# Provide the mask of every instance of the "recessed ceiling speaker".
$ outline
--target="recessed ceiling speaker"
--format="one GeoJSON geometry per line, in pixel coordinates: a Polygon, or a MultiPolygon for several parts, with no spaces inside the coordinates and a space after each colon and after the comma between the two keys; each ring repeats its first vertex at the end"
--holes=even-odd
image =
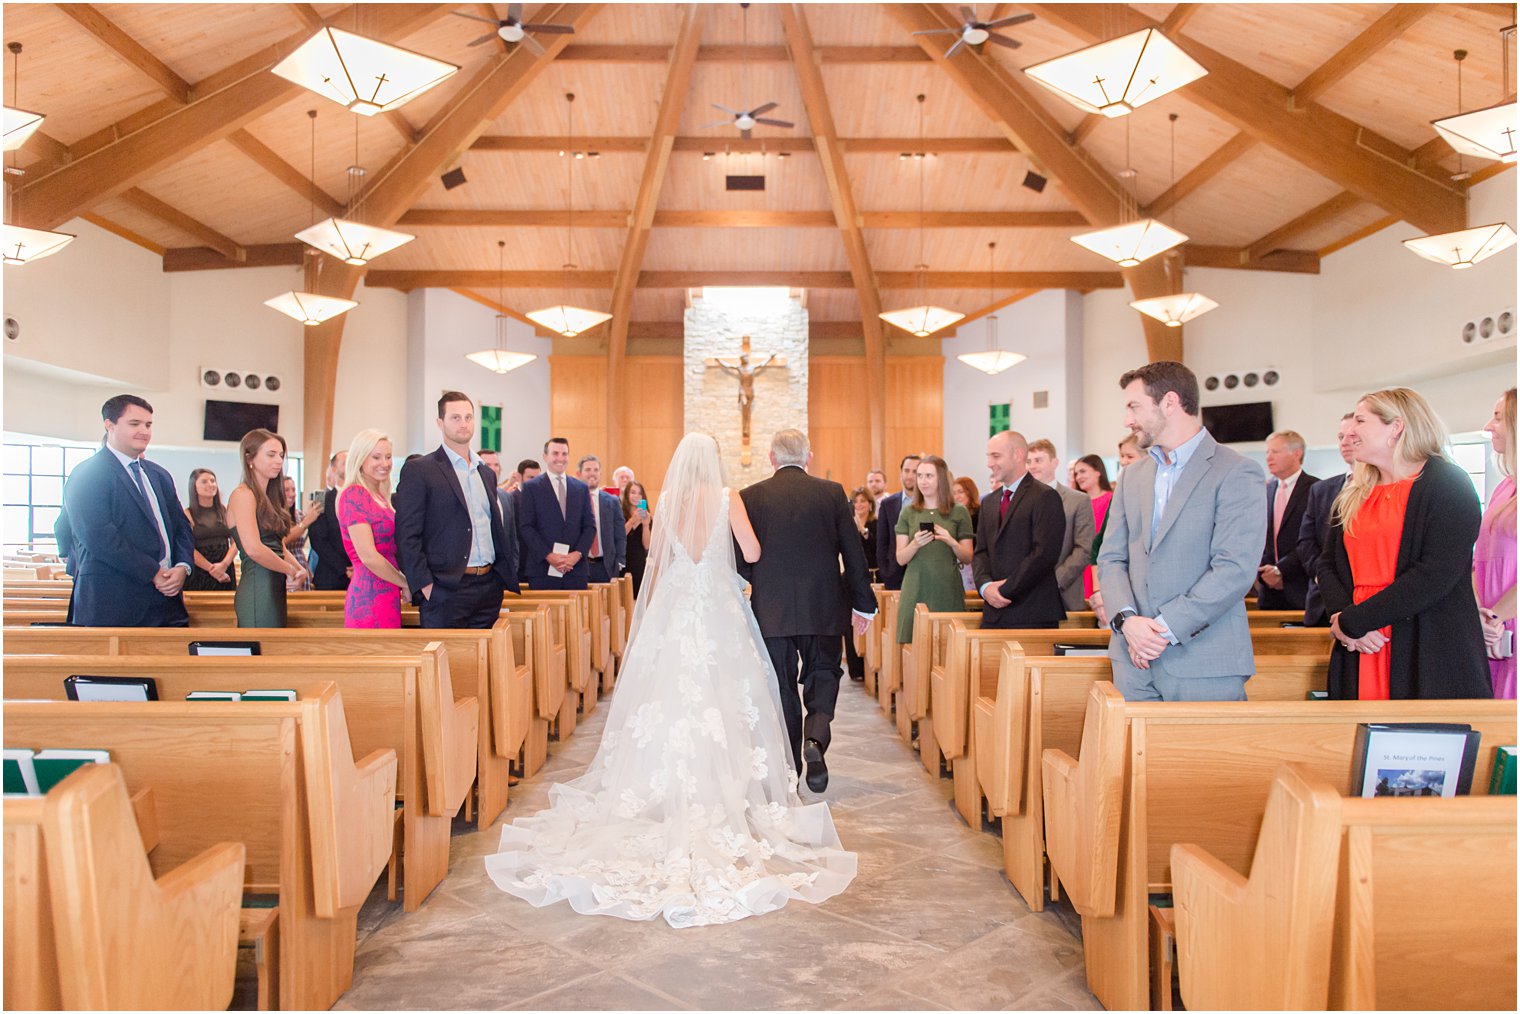
{"type": "Polygon", "coordinates": [[[1263,375],[1263,381],[1266,386],[1274,386],[1280,381],[1280,374],[1274,370],[1268,370],[1263,375]]]}
{"type": "Polygon", "coordinates": [[[1232,390],[1238,387],[1240,383],[1240,379],[1238,375],[1232,373],[1225,376],[1223,381],[1226,389],[1232,390]]]}
{"type": "Polygon", "coordinates": [[[1218,376],[1208,376],[1204,382],[1205,389],[1209,391],[1214,391],[1218,389],[1220,385],[1220,380],[1218,376]]]}
{"type": "Polygon", "coordinates": [[[1026,174],[1022,182],[1022,186],[1037,193],[1043,192],[1048,181],[1046,177],[1032,171],[1026,171],[1026,174]]]}
{"type": "Polygon", "coordinates": [[[18,320],[14,317],[6,316],[4,322],[4,334],[6,339],[10,341],[15,341],[19,339],[20,333],[20,325],[18,320]]]}
{"type": "Polygon", "coordinates": [[[441,175],[441,182],[446,190],[451,190],[463,185],[467,182],[462,167],[457,167],[441,175]]]}
{"type": "Polygon", "coordinates": [[[282,386],[280,378],[274,375],[269,375],[264,378],[264,386],[267,391],[272,392],[278,392],[282,386]]]}
{"type": "Polygon", "coordinates": [[[1246,387],[1256,387],[1260,380],[1260,376],[1255,372],[1249,372],[1244,375],[1243,380],[1246,387]]]}
{"type": "Polygon", "coordinates": [[[223,382],[228,388],[239,388],[242,384],[242,379],[238,373],[228,373],[224,375],[223,382]]]}
{"type": "Polygon", "coordinates": [[[258,390],[262,385],[262,380],[260,376],[256,374],[250,373],[244,376],[244,386],[250,390],[258,390]]]}

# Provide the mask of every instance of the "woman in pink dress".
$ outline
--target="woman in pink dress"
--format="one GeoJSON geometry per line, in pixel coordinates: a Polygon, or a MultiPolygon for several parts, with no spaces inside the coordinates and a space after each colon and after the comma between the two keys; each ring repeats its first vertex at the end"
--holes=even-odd
{"type": "Polygon", "coordinates": [[[1473,585],[1485,636],[1494,698],[1512,699],[1516,698],[1516,660],[1513,653],[1516,627],[1517,535],[1516,512],[1516,388],[1510,388],[1497,402],[1491,419],[1485,429],[1491,435],[1493,451],[1505,476],[1490,497],[1475,547],[1473,585]]]}
{"type": "MultiPolygon", "coordinates": [[[[1096,560],[1106,519],[1106,514],[1113,495],[1112,486],[1108,478],[1103,460],[1097,454],[1090,454],[1076,460],[1071,467],[1077,489],[1091,497],[1095,526],[1094,531],[1100,535],[1094,540],[1093,559],[1096,560]]],[[[1084,598],[1091,598],[1095,586],[1095,568],[1089,565],[1084,572],[1084,598]]]]}
{"type": "Polygon", "coordinates": [[[337,514],[343,544],[354,570],[345,600],[344,625],[349,628],[400,628],[400,602],[409,595],[404,577],[398,569],[395,533],[395,512],[390,501],[390,475],[392,467],[392,448],[389,439],[376,429],[365,429],[355,436],[348,453],[344,486],[337,499],[337,514]]]}

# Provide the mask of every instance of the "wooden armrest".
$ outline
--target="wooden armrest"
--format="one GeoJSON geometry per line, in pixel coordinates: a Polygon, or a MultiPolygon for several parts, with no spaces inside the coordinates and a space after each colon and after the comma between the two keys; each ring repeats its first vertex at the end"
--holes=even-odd
{"type": "Polygon", "coordinates": [[[425,794],[425,811],[429,816],[452,817],[459,809],[475,776],[479,733],[479,701],[474,696],[455,701],[445,648],[440,642],[430,642],[423,651],[419,695],[425,794]]]}
{"type": "Polygon", "coordinates": [[[144,787],[130,797],[139,833],[142,839],[145,854],[151,854],[157,847],[160,841],[156,805],[156,798],[151,787],[144,787]]]}

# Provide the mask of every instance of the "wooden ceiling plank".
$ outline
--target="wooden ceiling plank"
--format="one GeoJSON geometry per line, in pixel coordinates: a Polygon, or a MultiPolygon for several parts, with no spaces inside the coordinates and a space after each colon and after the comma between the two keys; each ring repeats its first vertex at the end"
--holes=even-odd
{"type": "Polygon", "coordinates": [[[860,309],[865,350],[865,380],[871,461],[886,461],[886,377],[884,325],[880,317],[882,307],[877,278],[872,269],[832,111],[816,55],[803,4],[784,4],[779,7],[782,25],[830,197],[833,213],[842,239],[860,309]]]}
{"type": "Polygon", "coordinates": [[[1202,5],[1198,3],[1177,3],[1162,24],[1163,31],[1169,38],[1179,34],[1183,31],[1187,23],[1199,12],[1202,5]]]}
{"type": "Polygon", "coordinates": [[[1394,3],[1391,8],[1300,82],[1292,91],[1290,100],[1295,108],[1309,104],[1325,93],[1413,26],[1425,16],[1440,6],[1434,3],[1394,3]]]}
{"type": "Polygon", "coordinates": [[[1035,295],[1045,290],[1030,288],[1016,290],[1010,294],[969,313],[956,323],[955,327],[959,329],[984,317],[989,316],[1006,307],[1035,295]]]}
{"type": "MultiPolygon", "coordinates": [[[[858,137],[837,139],[846,154],[887,154],[898,156],[925,148],[932,154],[1018,154],[1019,150],[1002,137],[952,137],[930,138],[923,142],[912,137],[858,137]]],[[[813,153],[816,149],[811,137],[727,138],[723,137],[680,136],[675,139],[672,151],[712,153],[731,152],[813,153]]],[[[571,139],[558,136],[519,136],[485,135],[472,144],[472,150],[501,152],[566,150],[572,147],[571,139]]],[[[640,136],[585,136],[573,139],[574,150],[603,153],[644,152],[648,139],[640,136]]]]}
{"type": "Polygon", "coordinates": [[[860,214],[862,225],[867,228],[886,229],[910,229],[919,227],[921,221],[923,228],[1052,228],[1081,227],[1087,224],[1086,218],[1078,211],[926,211],[921,215],[915,211],[867,211],[860,214]]]}
{"type": "MultiPolygon", "coordinates": [[[[1087,220],[1076,211],[931,211],[921,215],[913,211],[859,211],[856,223],[863,228],[879,229],[950,228],[1064,228],[1085,226],[1087,220]]],[[[656,210],[652,224],[653,228],[837,228],[837,222],[833,210],[656,210]]],[[[396,222],[403,227],[557,227],[566,225],[566,213],[559,209],[411,209],[396,222]]],[[[577,211],[572,219],[574,228],[628,228],[631,211],[577,211]]]]}
{"type": "MultiPolygon", "coordinates": [[[[261,53],[249,75],[203,97],[199,84],[192,90],[194,101],[168,110],[160,117],[30,182],[19,191],[21,224],[48,230],[103,201],[133,187],[160,168],[220,140],[281,105],[303,89],[267,71],[271,57],[280,57],[306,41],[311,33],[304,31],[261,53]]],[[[394,42],[450,9],[446,4],[384,4],[373,16],[372,37],[394,42]]]]}
{"type": "Polygon", "coordinates": [[[1363,203],[1355,194],[1345,190],[1243,248],[1241,252],[1242,259],[1247,262],[1255,261],[1281,248],[1290,240],[1333,219],[1346,211],[1363,203]]]}
{"type": "MultiPolygon", "coordinates": [[[[952,80],[1003,131],[1013,145],[1026,152],[1059,183],[1079,212],[1094,226],[1119,225],[1123,212],[1123,188],[1100,167],[1067,140],[1064,130],[1027,90],[991,58],[966,49],[947,61],[933,36],[919,35],[918,44],[952,80]]],[[[936,4],[890,4],[882,8],[907,31],[955,27],[955,19],[936,4]]],[[[1182,328],[1168,328],[1146,316],[1142,321],[1150,359],[1182,360],[1182,328]]],[[[1151,262],[1125,271],[1136,298],[1165,295],[1174,287],[1170,276],[1151,262]]]]}
{"type": "Polygon", "coordinates": [[[227,137],[228,142],[273,177],[308,201],[313,201],[329,217],[342,217],[345,211],[344,206],[318,187],[305,175],[245,129],[239,129],[227,137]]]}
{"type": "MultiPolygon", "coordinates": [[[[403,289],[430,288],[496,288],[499,277],[504,288],[587,289],[612,289],[617,273],[605,270],[509,270],[501,274],[493,269],[370,269],[365,279],[368,286],[403,289]]],[[[1119,271],[999,271],[990,275],[984,271],[895,271],[876,274],[881,289],[908,290],[918,288],[980,290],[991,284],[996,288],[1073,289],[1119,288],[1125,283],[1119,271]]],[[[856,288],[853,276],[846,271],[678,270],[642,270],[637,278],[636,289],[699,288],[709,286],[760,286],[842,290],[856,288]]]]}
{"type": "Polygon", "coordinates": [[[163,256],[166,252],[167,248],[144,236],[112,220],[91,212],[87,212],[79,216],[84,220],[133,243],[159,256],[163,256]]]}
{"type": "MultiPolygon", "coordinates": [[[[577,43],[567,47],[561,55],[560,60],[579,62],[629,63],[667,63],[670,55],[670,47],[656,44],[599,44],[577,43]]],[[[868,46],[819,46],[814,51],[821,64],[887,64],[928,62],[928,58],[917,46],[891,45],[868,46]]],[[[748,45],[727,44],[699,46],[697,61],[701,63],[719,63],[750,62],[783,63],[789,61],[787,47],[778,45],[748,45]]]]}
{"type": "Polygon", "coordinates": [[[289,3],[285,5],[310,34],[324,26],[324,20],[311,4],[303,3],[289,3]]]}
{"type": "MultiPolygon", "coordinates": [[[[413,209],[400,216],[396,225],[409,228],[428,227],[554,228],[566,226],[567,218],[565,209],[498,209],[484,210],[462,209],[413,209]]],[[[623,211],[579,211],[574,214],[573,223],[576,228],[622,229],[627,227],[630,213],[623,211]]]]}
{"type": "Polygon", "coordinates": [[[1275,249],[1249,261],[1244,258],[1244,251],[1233,247],[1198,244],[1189,244],[1184,248],[1187,265],[1191,267],[1207,267],[1233,269],[1274,271],[1293,273],[1318,274],[1320,257],[1316,252],[1305,250],[1275,249]]]}
{"type": "Polygon", "coordinates": [[[703,4],[687,4],[684,9],[681,29],[669,57],[666,78],[653,131],[646,151],[644,164],[621,257],[613,282],[607,356],[606,445],[608,460],[620,460],[626,386],[626,358],[631,309],[658,204],[698,54],[706,10],[703,4]]]}
{"type": "Polygon", "coordinates": [[[312,249],[299,241],[273,244],[249,245],[244,247],[245,259],[241,261],[230,260],[218,252],[207,247],[171,248],[163,251],[163,271],[167,273],[203,270],[221,270],[248,267],[285,266],[300,266],[305,262],[307,252],[312,249]]]}
{"type": "Polygon", "coordinates": [[[191,96],[191,85],[93,6],[85,3],[59,3],[52,5],[91,34],[115,56],[150,80],[168,96],[181,104],[189,103],[191,96]]]}
{"type": "MultiPolygon", "coordinates": [[[[1387,158],[1371,149],[1380,148],[1395,158],[1402,149],[1321,105],[1310,103],[1294,111],[1287,107],[1288,90],[1265,76],[1189,38],[1181,38],[1177,44],[1210,73],[1186,86],[1185,97],[1321,175],[1432,233],[1461,228],[1466,218],[1462,194],[1414,172],[1391,172],[1387,158]]],[[[1105,13],[1112,9],[1105,5],[1037,3],[1030,6],[1049,22],[1090,42],[1104,37],[1105,13]]],[[[1134,29],[1161,26],[1132,8],[1119,7],[1134,29]]]]}
{"type": "Polygon", "coordinates": [[[242,261],[246,259],[246,252],[243,246],[218,231],[139,188],[131,188],[121,194],[120,198],[137,209],[181,231],[200,239],[209,247],[231,260],[242,261]]]}

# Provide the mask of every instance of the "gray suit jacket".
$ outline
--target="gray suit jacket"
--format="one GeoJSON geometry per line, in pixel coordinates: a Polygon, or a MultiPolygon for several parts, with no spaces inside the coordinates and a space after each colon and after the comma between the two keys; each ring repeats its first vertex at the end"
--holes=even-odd
{"type": "MultiPolygon", "coordinates": [[[[1097,563],[1105,608],[1111,617],[1128,608],[1147,618],[1162,615],[1179,644],[1168,646],[1153,666],[1176,678],[1253,675],[1254,661],[1244,598],[1254,583],[1266,532],[1266,517],[1260,506],[1264,479],[1261,467],[1206,434],[1177,480],[1152,540],[1150,536],[1157,463],[1148,455],[1124,469],[1107,514],[1107,529],[1097,563]]],[[[1121,670],[1135,673],[1122,637],[1113,637],[1108,650],[1117,676],[1121,670]]]]}
{"type": "Polygon", "coordinates": [[[1092,548],[1096,533],[1091,497],[1058,482],[1053,487],[1061,497],[1065,521],[1065,533],[1055,574],[1065,609],[1069,611],[1086,610],[1083,575],[1092,558],[1092,548]]]}

